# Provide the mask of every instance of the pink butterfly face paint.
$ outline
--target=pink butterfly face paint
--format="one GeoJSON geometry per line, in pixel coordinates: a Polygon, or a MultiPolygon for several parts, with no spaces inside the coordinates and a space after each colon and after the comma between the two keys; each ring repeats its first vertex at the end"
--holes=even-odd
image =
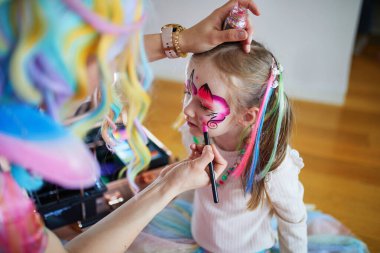
{"type": "Polygon", "coordinates": [[[189,78],[186,83],[186,89],[189,94],[190,92],[192,96],[197,96],[201,103],[202,108],[207,111],[206,115],[202,117],[202,124],[207,126],[208,128],[213,129],[217,128],[219,123],[225,120],[226,116],[230,115],[230,108],[228,104],[225,99],[217,95],[213,95],[207,83],[203,84],[198,90],[194,83],[194,69],[193,69],[189,78]]]}

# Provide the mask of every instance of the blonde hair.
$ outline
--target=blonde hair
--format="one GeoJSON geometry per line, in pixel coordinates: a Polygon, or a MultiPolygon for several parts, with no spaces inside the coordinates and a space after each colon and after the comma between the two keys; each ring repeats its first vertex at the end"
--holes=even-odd
{"type": "MultiPolygon", "coordinates": [[[[273,54],[269,51],[260,43],[253,41],[251,44],[251,50],[249,54],[242,51],[240,43],[225,43],[207,52],[193,55],[192,60],[196,61],[209,58],[228,80],[227,87],[233,95],[227,98],[231,106],[231,110],[235,112],[245,108],[259,107],[263,99],[264,95],[272,69],[273,61],[277,64],[273,54]],[[234,81],[234,78],[238,78],[239,82],[234,81]]],[[[278,100],[281,90],[276,88],[269,100],[265,116],[259,145],[260,157],[255,175],[262,173],[270,158],[276,142],[275,132],[277,120],[281,115],[279,111],[278,100]]],[[[293,116],[291,107],[285,93],[284,96],[284,113],[282,117],[280,133],[278,137],[278,143],[274,161],[271,165],[269,170],[273,170],[278,167],[285,157],[288,144],[291,132],[293,116]]],[[[252,210],[258,207],[262,201],[264,193],[264,180],[255,180],[251,189],[249,189],[252,195],[247,207],[252,210]]],[[[242,183],[244,188],[247,188],[249,169],[252,162],[252,157],[246,166],[242,175],[242,183]]],[[[241,142],[245,144],[250,136],[248,132],[243,130],[241,138],[245,141],[241,142]]]]}

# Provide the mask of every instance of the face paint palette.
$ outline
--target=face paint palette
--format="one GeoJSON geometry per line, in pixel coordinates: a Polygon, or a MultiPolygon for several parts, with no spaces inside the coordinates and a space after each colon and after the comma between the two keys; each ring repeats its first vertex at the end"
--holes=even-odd
{"type": "MultiPolygon", "coordinates": [[[[118,172],[126,165],[121,161],[125,161],[124,157],[131,157],[132,152],[127,142],[121,142],[125,137],[126,132],[122,125],[117,124],[118,129],[114,133],[115,138],[120,141],[120,145],[115,148],[113,153],[109,151],[99,133],[101,129],[95,128],[90,131],[84,139],[87,145],[94,153],[100,166],[101,179],[96,182],[94,186],[83,190],[69,190],[44,181],[43,187],[36,191],[28,191],[29,196],[33,199],[37,209],[48,228],[53,229],[61,227],[79,221],[82,227],[90,225],[97,221],[110,211],[107,207],[99,208],[97,204],[97,199],[103,198],[103,194],[107,191],[108,184],[118,183],[118,172]]],[[[168,164],[171,157],[171,152],[153,135],[147,130],[148,143],[147,145],[151,153],[152,158],[148,171],[168,164]]]]}

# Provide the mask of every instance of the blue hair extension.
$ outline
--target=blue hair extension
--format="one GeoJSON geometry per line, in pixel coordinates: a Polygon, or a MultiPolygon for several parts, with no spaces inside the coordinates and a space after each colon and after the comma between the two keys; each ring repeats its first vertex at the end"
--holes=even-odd
{"type": "MultiPolygon", "coordinates": [[[[248,181],[246,187],[246,192],[248,192],[252,187],[255,177],[254,177],[257,166],[259,161],[259,157],[260,149],[259,150],[260,145],[260,141],[263,123],[265,119],[265,115],[267,107],[274,89],[275,88],[270,88],[267,98],[267,99],[264,104],[262,116],[259,123],[259,128],[257,132],[255,144],[253,152],[253,159],[251,164],[251,168],[250,168],[248,181]]],[[[270,85],[272,84],[267,84],[270,85]]]]}
{"type": "Polygon", "coordinates": [[[22,166],[14,164],[12,164],[11,167],[11,172],[12,176],[18,184],[19,186],[28,191],[36,191],[42,187],[44,183],[43,182],[42,178],[37,176],[33,175],[27,171],[22,166]]]}
{"type": "Polygon", "coordinates": [[[110,108],[112,111],[114,115],[113,114],[113,119],[115,122],[120,115],[122,106],[117,98],[115,98],[113,102],[112,104],[111,102],[110,108]]]}

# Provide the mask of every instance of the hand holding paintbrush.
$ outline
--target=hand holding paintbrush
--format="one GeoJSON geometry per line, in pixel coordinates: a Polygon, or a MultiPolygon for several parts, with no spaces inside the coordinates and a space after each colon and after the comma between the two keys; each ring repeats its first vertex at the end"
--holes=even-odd
{"type": "MultiPolygon", "coordinates": [[[[222,156],[213,144],[211,146],[214,157],[213,162],[208,165],[208,173],[211,185],[213,187],[212,183],[213,181],[210,176],[213,175],[214,180],[215,183],[215,178],[216,178],[221,175],[221,174],[225,169],[227,166],[227,162],[222,156]],[[213,173],[214,171],[214,174],[210,174],[210,165],[211,164],[213,173]]],[[[192,160],[196,159],[200,157],[206,145],[202,144],[196,144],[194,143],[190,145],[191,153],[189,159],[192,160]]],[[[215,193],[217,194],[212,196],[215,197],[216,196],[216,202],[215,202],[215,198],[214,198],[214,202],[217,203],[218,203],[218,197],[216,189],[218,189],[216,187],[211,189],[213,189],[213,193],[215,188],[215,193]]]]}
{"type": "MultiPolygon", "coordinates": [[[[208,166],[209,170],[209,173],[212,190],[214,203],[218,203],[219,202],[217,189],[216,185],[215,174],[214,169],[212,161],[208,166]]],[[[203,130],[205,145],[210,145],[210,142],[208,134],[208,128],[206,124],[203,124],[203,130]]]]}

